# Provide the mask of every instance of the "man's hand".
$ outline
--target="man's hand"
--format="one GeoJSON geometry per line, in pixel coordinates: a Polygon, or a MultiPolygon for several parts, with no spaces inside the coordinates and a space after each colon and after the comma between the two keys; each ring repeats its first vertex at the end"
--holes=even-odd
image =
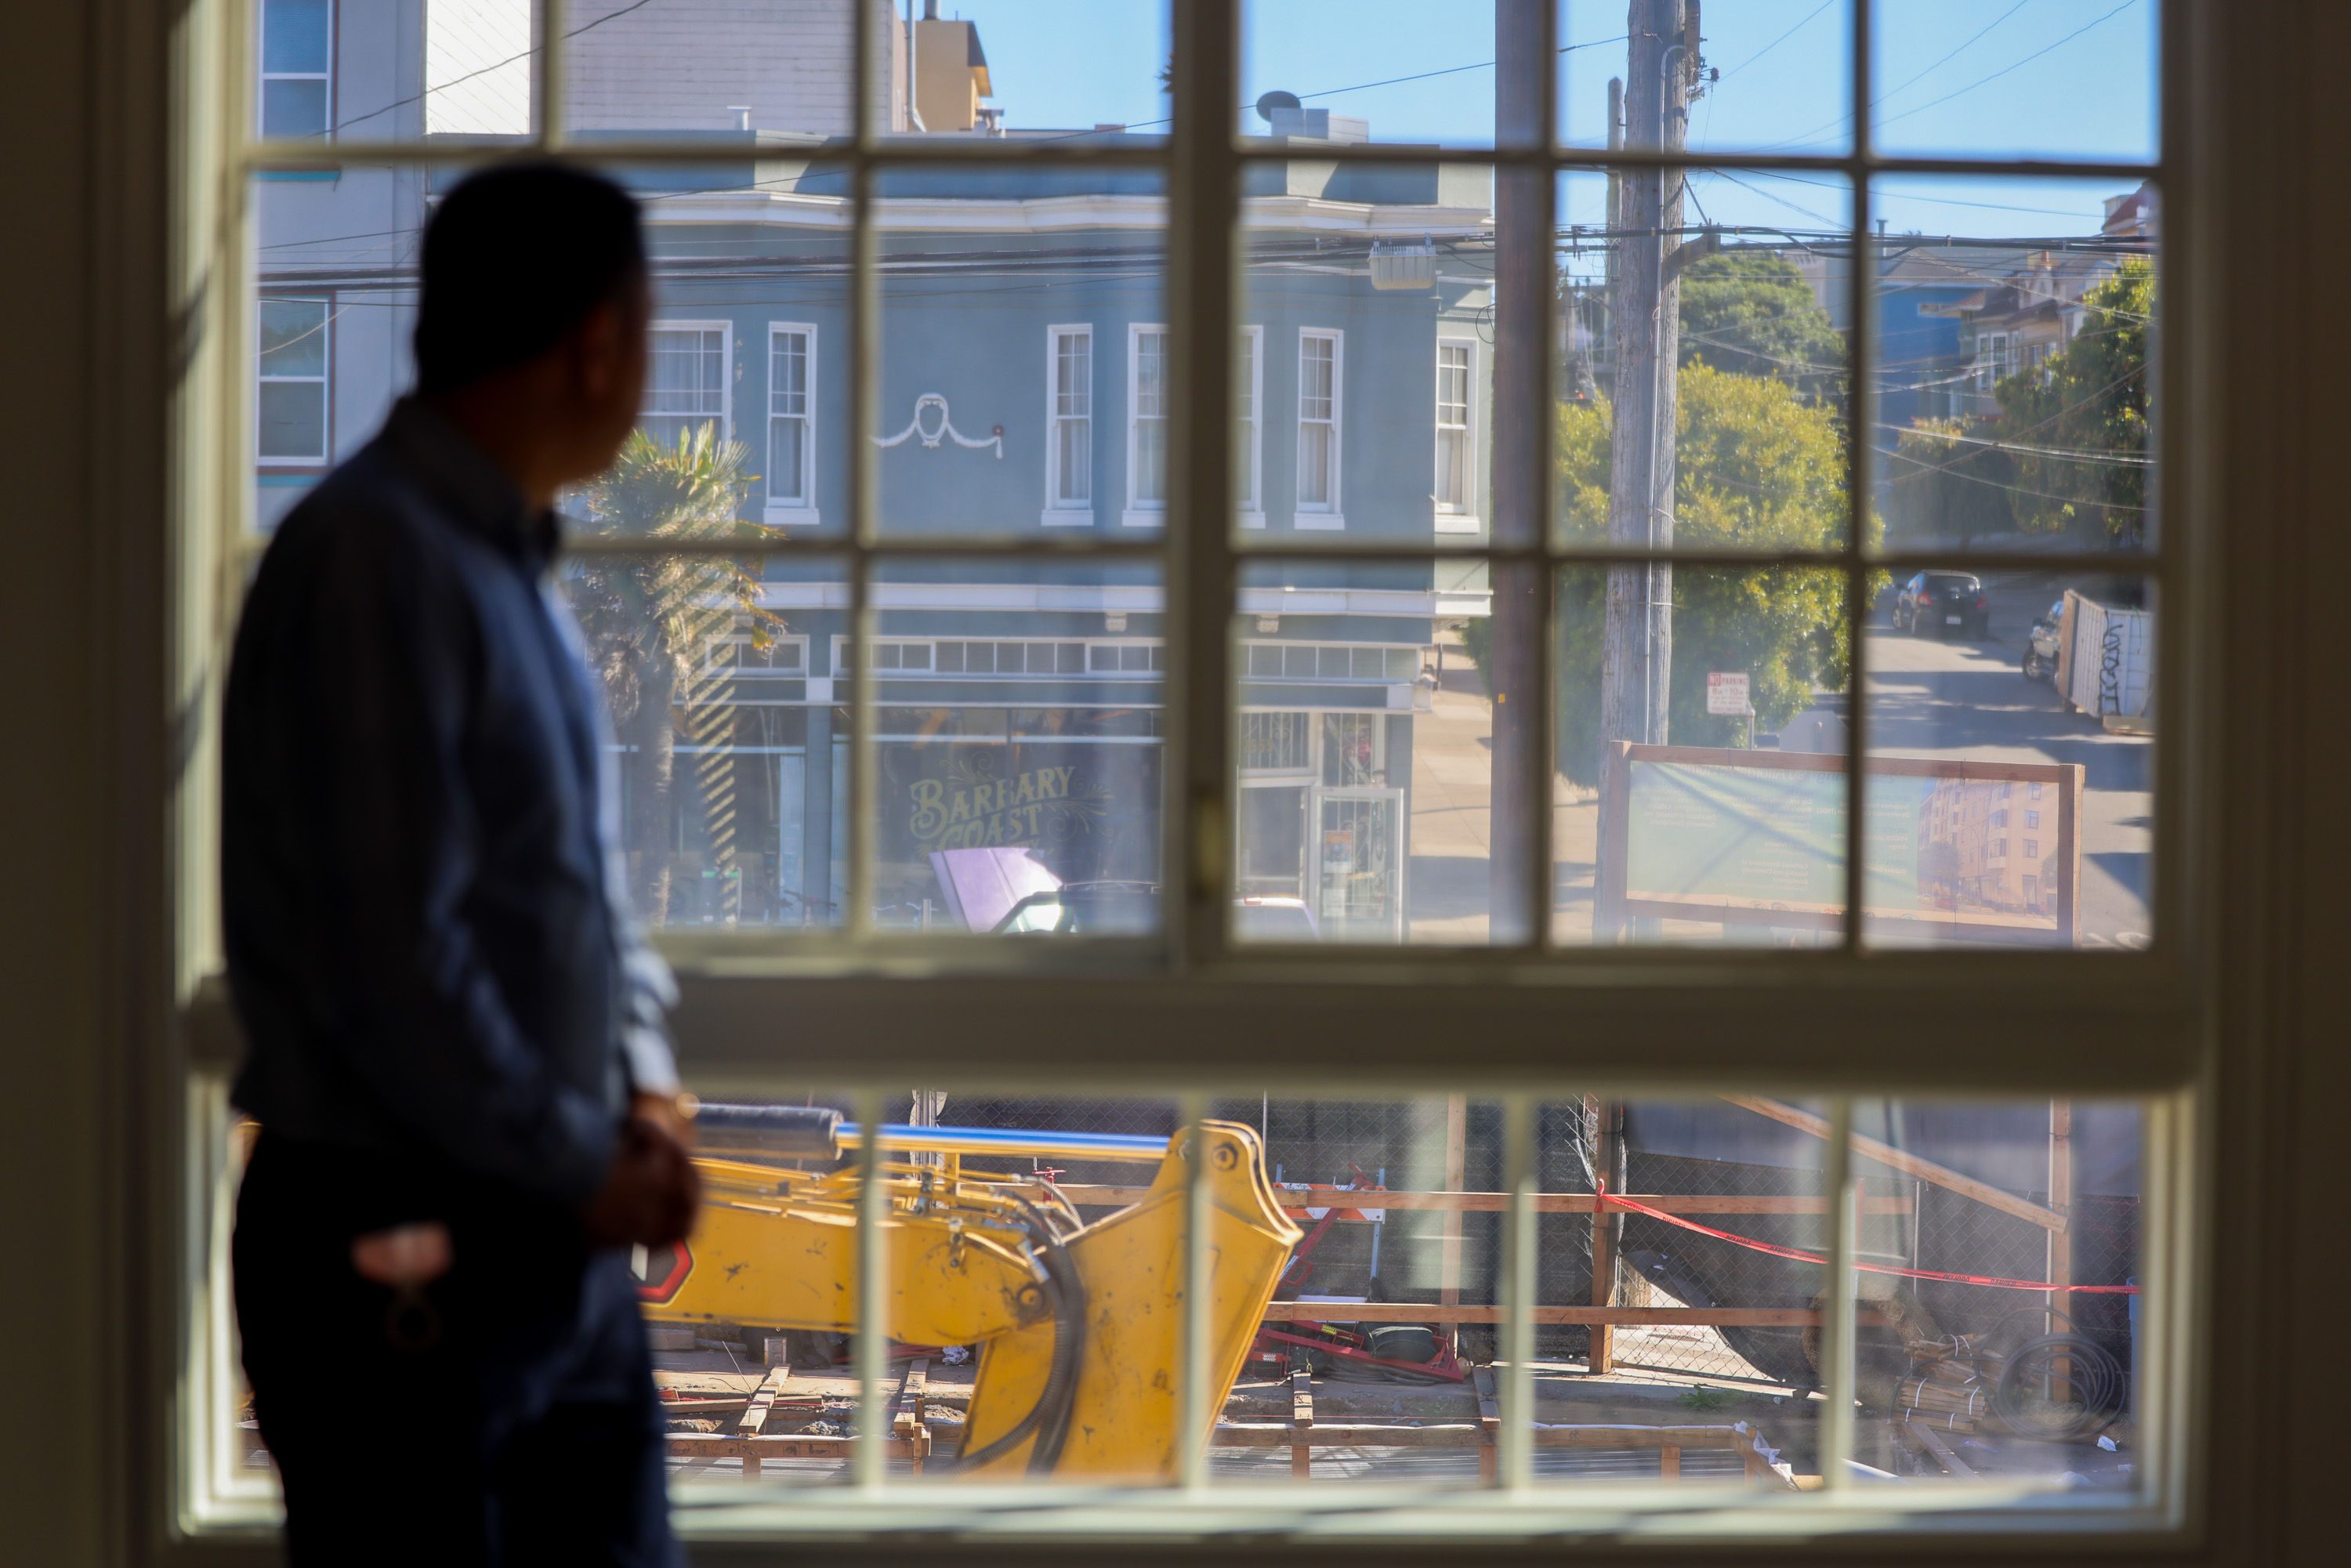
{"type": "Polygon", "coordinates": [[[602,1187],[580,1214],[582,1229],[590,1245],[599,1248],[622,1245],[665,1246],[684,1239],[691,1232],[700,1199],[700,1182],[682,1143],[659,1116],[635,1107],[622,1126],[614,1157],[602,1187]]]}

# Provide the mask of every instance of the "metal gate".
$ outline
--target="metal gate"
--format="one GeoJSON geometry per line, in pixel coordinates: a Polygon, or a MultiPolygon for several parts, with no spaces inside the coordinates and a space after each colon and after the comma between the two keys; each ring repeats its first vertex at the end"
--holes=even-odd
{"type": "Polygon", "coordinates": [[[1404,935],[1404,791],[1398,789],[1360,788],[1316,788],[1312,797],[1313,906],[1324,940],[1402,942],[1404,935]]]}

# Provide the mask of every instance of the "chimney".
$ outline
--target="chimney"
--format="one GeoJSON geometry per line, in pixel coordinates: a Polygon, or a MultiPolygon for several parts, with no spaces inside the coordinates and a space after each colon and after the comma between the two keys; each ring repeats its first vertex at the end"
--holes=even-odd
{"type": "Polygon", "coordinates": [[[925,0],[924,21],[935,21],[940,20],[938,5],[938,0],[925,0]]]}

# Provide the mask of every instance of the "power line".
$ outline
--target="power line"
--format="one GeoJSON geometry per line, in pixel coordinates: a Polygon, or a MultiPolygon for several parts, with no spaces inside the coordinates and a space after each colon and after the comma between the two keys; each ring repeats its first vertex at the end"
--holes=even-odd
{"type": "MultiPolygon", "coordinates": [[[[1931,74],[1993,30],[2029,4],[2031,0],[2019,0],[2018,4],[1962,44],[1898,86],[1886,91],[1872,101],[1868,108],[1875,110],[1931,74]]],[[[1849,111],[1832,121],[1778,144],[1783,146],[1804,141],[1823,131],[1848,124],[1854,117],[1849,111]]]]}
{"type": "Polygon", "coordinates": [[[2090,23],[2050,45],[1944,97],[1876,122],[1880,127],[1924,111],[1989,83],[2076,38],[2137,4],[2139,0],[2124,0],[2123,4],[2090,23]]]}
{"type": "MultiPolygon", "coordinates": [[[[420,92],[342,121],[317,134],[323,137],[413,103],[481,76],[487,75],[540,53],[540,47],[535,46],[522,52],[420,92]]],[[[635,0],[631,4],[564,33],[563,37],[567,41],[651,4],[653,0],[635,0]]]]}
{"type": "Polygon", "coordinates": [[[1835,4],[1837,0],[1824,0],[1822,5],[1754,55],[1721,75],[1714,85],[1728,79],[1755,63],[1835,4]]]}

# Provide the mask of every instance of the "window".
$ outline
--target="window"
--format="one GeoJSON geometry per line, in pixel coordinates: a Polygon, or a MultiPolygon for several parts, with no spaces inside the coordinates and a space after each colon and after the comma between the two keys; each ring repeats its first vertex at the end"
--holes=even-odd
{"type": "Polygon", "coordinates": [[[1262,327],[1244,326],[1237,340],[1234,384],[1235,429],[1233,453],[1236,506],[1242,528],[1260,528],[1265,526],[1261,483],[1262,438],[1260,419],[1262,327]]]}
{"type": "MultiPolygon", "coordinates": [[[[1499,1371],[1491,1455],[1444,1455],[1447,1486],[1499,1478],[1550,1541],[1591,1528],[1561,1403],[1619,1366],[1749,1400],[1717,1419],[1669,1399],[1630,1421],[1789,1430],[1783,1460],[1823,1487],[1704,1524],[1721,1536],[1905,1526],[1921,1492],[1840,1467],[1936,1479],[1836,1351],[1854,1296],[1791,1249],[2034,1281],[2059,1253],[2044,1216],[2053,1092],[2095,1089],[2150,1128],[2144,1168],[2202,1155],[2191,1062],[2200,981],[2167,905],[2212,879],[2147,872],[2156,741],[2055,708],[1992,642],[1865,613],[1877,575],[1978,570],[2007,637],[2058,576],[2121,613],[2201,592],[2151,517],[2153,447],[2091,464],[2091,427],[2010,443],[1912,428],[1957,382],[1972,417],[2018,350],[1960,309],[2034,251],[1933,236],[2068,234],[2032,180],[2104,191],[2139,153],[2077,148],[2085,162],[1897,142],[1927,116],[1884,120],[1996,69],[1995,58],[1870,106],[1983,24],[1895,51],[1887,30],[1936,8],[1836,5],[1802,28],[1715,16],[1722,90],[1672,123],[1687,212],[1606,213],[1661,164],[1636,115],[1616,159],[1593,105],[1664,77],[1656,34],[1600,7],[1507,6],[1489,59],[1562,119],[1501,157],[1392,94],[1339,111],[1234,109],[1262,86],[1347,80],[1259,51],[1248,92],[1199,37],[1284,9],[1188,0],[1135,51],[1137,91],[1168,75],[1182,165],[1240,176],[1238,214],[1200,210],[1156,130],[960,139],[923,155],[902,99],[877,92],[873,144],[831,122],[823,160],[711,161],[725,89],[642,89],[673,120],[620,120],[670,313],[656,328],[646,428],[729,434],[735,384],[765,384],[761,433],[740,432],[767,515],[873,503],[846,463],[814,461],[815,432],[859,456],[931,404],[884,459],[893,518],[919,518],[922,537],[780,534],[741,570],[734,535],[644,553],[726,628],[680,672],[668,817],[626,846],[664,878],[652,911],[690,998],[678,1018],[696,1071],[760,1099],[839,1101],[870,1126],[904,1120],[901,1087],[934,1065],[972,1122],[1167,1132],[1171,1083],[1262,1127],[1289,1183],[1365,1177],[1482,1198],[1478,1211],[1334,1219],[1309,1293],[1369,1297],[1377,1239],[1382,1283],[1499,1371]],[[1607,303],[1639,236],[1710,235],[1772,308],[1822,318],[1789,334],[1698,329],[1699,284],[1685,287],[1681,416],[1642,437],[1623,410],[1639,357],[1555,331],[1567,309],[1607,303]],[[1028,851],[1062,882],[1137,891],[1108,949],[1040,925],[1037,940],[991,945],[946,914],[934,854],[1028,851]],[[2006,1101],[1998,1152],[1938,1134],[2016,1204],[1959,1208],[1807,1121],[1855,1124],[1890,1153],[1952,1096],[2006,1101]],[[1624,1148],[1629,1192],[1737,1198],[1697,1220],[1779,1250],[1724,1252],[1723,1282],[1675,1271],[1720,1240],[1626,1212],[1630,1268],[1593,1291],[1591,1181],[1624,1148]],[[1820,1103],[1736,1105],[1746,1137],[1682,1145],[1648,1101],[1612,1130],[1611,1082],[1749,1091],[1760,1061],[1820,1103]],[[1820,120],[1856,110],[1889,134],[1792,152],[1740,106],[1808,49],[1820,120]],[[1614,457],[1677,434],[1672,534],[1624,532],[1614,457]],[[1374,290],[1363,252],[1435,228],[1433,291],[1374,290]],[[1029,1098],[967,1095],[971,1030],[1029,1098]],[[1115,356],[1112,443],[1092,444],[1096,328],[1115,356]],[[1174,510],[1192,475],[1224,471],[1237,518],[1174,510]],[[1342,1088],[1285,1106],[1282,1079],[1343,1060],[1342,1088]],[[1750,675],[1753,719],[1706,702],[1713,673],[1750,675]],[[1638,685],[1609,654],[1641,642],[1671,678],[1638,685]],[[1858,99],[1839,62],[1862,46],[1892,52],[1858,99]],[[756,1025],[814,1006],[806,1051],[756,1025]],[[1076,1061],[1110,1109],[1052,1098],[1076,1061]],[[737,362],[735,322],[766,333],[766,364],[737,362]],[[1679,1159],[1750,1167],[1708,1188],[1679,1159]],[[1520,501],[1485,494],[1506,449],[1520,501]],[[1540,1261],[1502,1279],[1523,1224],[1540,1261]],[[1848,1220],[1835,1162],[1865,1183],[1848,1220]],[[737,617],[775,616],[764,651],[737,617]],[[1593,384],[1541,382],[1566,359],[1593,384]],[[1542,199],[1507,211],[1520,173],[1542,199]]],[[[1278,1533],[1388,1530],[1333,1498],[1360,1462],[1363,1497],[1476,1556],[1417,1462],[1268,1447],[1258,1388],[1214,1427],[1212,1500],[1307,1465],[1316,1491],[1255,1489],[1231,1509],[1278,1533]]],[[[2053,1468],[1996,1491],[2029,1517],[2169,1529],[2178,1462],[2073,1446],[2101,1480],[2035,1512],[2053,1468]]],[[[2148,1445],[2179,1438],[2179,1259],[2202,1255],[2149,1180],[2148,1445]]],[[[822,1440],[750,1483],[734,1434],[677,1430],[680,1483],[715,1500],[687,1528],[766,1529],[728,1503],[836,1473],[822,1440]]],[[[1010,1490],[920,1485],[887,1453],[892,1527],[1021,1532],[1040,1517],[1010,1490]]],[[[684,27],[654,6],[597,21],[545,68],[569,106],[628,87],[591,63],[684,27]]],[[[2090,90],[2131,67],[2101,31],[2036,63],[2090,90]]],[[[1953,1334],[2056,1292],[1958,1299],[1932,1300],[1953,1334]]],[[[1088,1527],[1149,1535],[1176,1515],[1123,1493],[1088,1527]]],[[[864,1528],[814,1486],[792,1503],[820,1534],[864,1528]]],[[[2079,1314],[2126,1344],[2126,1301],[2109,1295],[2079,1314]]],[[[2166,748],[2205,738],[2185,701],[2167,710],[2166,748]]],[[[437,179],[474,153],[430,141],[415,156],[437,179]]],[[[2080,252],[2103,265],[2152,254],[2109,239],[2080,252]]],[[[2021,57],[2079,22],[2004,44],[2021,57]]],[[[600,167],[585,134],[551,150],[600,167]]],[[[1900,1352],[1869,1320],[1862,1354],[1900,1352]]]]}
{"type": "Polygon", "coordinates": [[[706,429],[712,441],[729,439],[730,341],[726,322],[654,321],[649,332],[648,374],[641,427],[658,444],[670,448],[696,438],[706,429]]]}
{"type": "Polygon", "coordinates": [[[260,126],[263,136],[289,139],[325,137],[332,129],[334,27],[334,0],[264,0],[260,6],[260,126]]]}
{"type": "Polygon", "coordinates": [[[776,322],[769,330],[768,435],[766,489],[768,520],[815,525],[814,436],[816,415],[816,328],[806,325],[776,322]]]}
{"type": "Polygon", "coordinates": [[[1345,526],[1341,511],[1342,337],[1338,332],[1306,330],[1300,337],[1297,444],[1297,515],[1294,525],[1300,528],[1339,529],[1345,526]]]}
{"type": "Polygon", "coordinates": [[[325,299],[263,298],[257,308],[259,336],[256,454],[261,463],[318,465],[329,460],[329,367],[330,303],[325,299]]]}
{"type": "Polygon", "coordinates": [[[2024,813],[2024,826],[2029,829],[2037,829],[2041,826],[2040,819],[2041,813],[2034,810],[2027,810],[2024,813]]]}
{"type": "Polygon", "coordinates": [[[1471,417],[1475,346],[1471,341],[1440,341],[1437,348],[1435,407],[1436,458],[1434,497],[1437,533],[1477,533],[1476,449],[1471,417]]]}
{"type": "Polygon", "coordinates": [[[1128,482],[1127,506],[1122,520],[1126,527],[1157,527],[1163,525],[1168,497],[1168,333],[1163,326],[1130,327],[1128,392],[1129,418],[1127,455],[1128,482]]]}
{"type": "Polygon", "coordinates": [[[1083,526],[1092,523],[1092,331],[1088,326],[1056,326],[1048,329],[1047,484],[1046,526],[1083,526]]]}

